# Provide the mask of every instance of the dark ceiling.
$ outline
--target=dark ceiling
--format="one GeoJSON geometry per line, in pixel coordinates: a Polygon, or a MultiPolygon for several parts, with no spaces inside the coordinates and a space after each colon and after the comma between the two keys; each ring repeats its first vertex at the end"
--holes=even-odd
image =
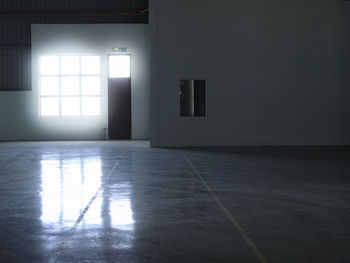
{"type": "Polygon", "coordinates": [[[148,0],[81,0],[30,0],[32,1],[24,0],[2,0],[0,3],[0,12],[67,12],[85,12],[118,11],[139,10],[143,10],[148,8],[148,0]]]}

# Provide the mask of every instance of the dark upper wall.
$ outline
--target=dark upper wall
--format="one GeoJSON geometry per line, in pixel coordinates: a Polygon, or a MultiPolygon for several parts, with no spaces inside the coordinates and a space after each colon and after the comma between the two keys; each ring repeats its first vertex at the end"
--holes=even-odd
{"type": "Polygon", "coordinates": [[[148,9],[148,0],[77,0],[37,0],[33,1],[23,0],[0,0],[0,91],[12,91],[31,90],[30,49],[31,24],[87,24],[110,23],[148,23],[148,13],[142,11],[148,9]]]}

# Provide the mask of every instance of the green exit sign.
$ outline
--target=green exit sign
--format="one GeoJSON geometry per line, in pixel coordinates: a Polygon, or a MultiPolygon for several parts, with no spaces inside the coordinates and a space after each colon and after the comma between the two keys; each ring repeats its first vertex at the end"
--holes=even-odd
{"type": "Polygon", "coordinates": [[[113,48],[113,51],[116,52],[127,52],[127,48],[123,47],[119,48],[121,47],[117,48],[113,48]]]}

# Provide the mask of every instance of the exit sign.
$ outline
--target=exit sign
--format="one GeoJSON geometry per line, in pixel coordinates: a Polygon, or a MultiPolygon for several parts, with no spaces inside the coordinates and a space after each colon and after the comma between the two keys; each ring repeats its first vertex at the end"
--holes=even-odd
{"type": "Polygon", "coordinates": [[[119,48],[121,47],[117,48],[113,48],[113,51],[116,52],[127,52],[127,48],[123,47],[119,48]]]}

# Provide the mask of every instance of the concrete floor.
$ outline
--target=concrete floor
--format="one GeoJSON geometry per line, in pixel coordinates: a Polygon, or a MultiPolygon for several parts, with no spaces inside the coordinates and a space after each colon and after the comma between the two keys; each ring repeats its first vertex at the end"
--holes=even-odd
{"type": "Polygon", "coordinates": [[[295,147],[188,149],[151,149],[145,141],[129,142],[93,141],[87,142],[44,142],[0,143],[0,262],[224,262],[350,262],[350,147],[295,147]]]}

